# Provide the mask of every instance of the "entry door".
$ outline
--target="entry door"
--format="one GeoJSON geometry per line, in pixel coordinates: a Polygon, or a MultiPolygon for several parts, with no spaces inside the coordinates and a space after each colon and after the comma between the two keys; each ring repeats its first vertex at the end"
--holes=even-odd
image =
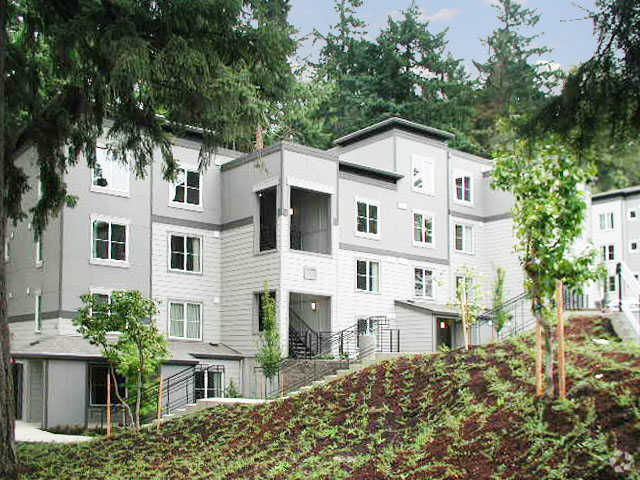
{"type": "Polygon", "coordinates": [[[22,402],[23,398],[23,365],[20,363],[13,363],[12,366],[13,384],[14,388],[15,410],[15,417],[18,421],[22,419],[23,411],[23,406],[22,402]]]}
{"type": "Polygon", "coordinates": [[[211,371],[201,370],[195,372],[195,399],[212,398],[222,396],[222,373],[217,371],[211,371]]]}
{"type": "Polygon", "coordinates": [[[444,318],[436,318],[436,349],[443,345],[447,346],[448,348],[452,348],[452,320],[444,318]]]}

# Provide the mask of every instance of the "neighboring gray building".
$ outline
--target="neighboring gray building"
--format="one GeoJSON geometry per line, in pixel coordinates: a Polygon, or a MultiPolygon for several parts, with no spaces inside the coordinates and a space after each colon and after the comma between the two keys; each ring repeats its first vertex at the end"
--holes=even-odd
{"type": "MultiPolygon", "coordinates": [[[[485,300],[489,306],[496,266],[507,270],[506,298],[523,292],[523,276],[515,253],[511,216],[512,196],[489,188],[490,161],[447,147],[451,134],[394,117],[339,139],[328,152],[285,142],[248,155],[221,149],[207,171],[198,172],[198,138],[175,139],[173,149],[182,169],[176,185],[163,180],[160,155],[144,180],[108,159],[104,141],[98,147],[99,170],[90,171],[82,161],[63,177],[79,204],[52,219],[39,244],[35,243],[28,222],[9,227],[7,264],[10,326],[21,400],[20,418],[48,426],[97,423],[104,414],[104,362],[98,351],[79,336],[71,323],[84,292],[107,296],[115,289],[137,289],[161,302],[156,322],[169,338],[172,355],[162,370],[165,377],[193,364],[219,365],[215,374],[199,380],[202,396],[220,395],[231,381],[248,396],[257,386],[254,360],[260,327],[260,296],[266,286],[276,294],[282,351],[293,354],[313,350],[309,338],[330,338],[368,318],[368,327],[383,318],[387,328],[399,332],[399,350],[409,352],[434,352],[442,344],[453,346],[462,342],[451,305],[462,266],[473,266],[487,286],[485,300]]],[[[31,178],[36,178],[33,151],[26,151],[20,159],[31,178]]],[[[27,208],[36,201],[36,187],[24,197],[27,208]]]]}

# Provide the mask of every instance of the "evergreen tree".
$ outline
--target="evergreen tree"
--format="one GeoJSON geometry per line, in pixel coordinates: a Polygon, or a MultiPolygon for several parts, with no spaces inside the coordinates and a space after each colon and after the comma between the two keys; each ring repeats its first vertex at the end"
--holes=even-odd
{"type": "MultiPolygon", "coordinates": [[[[201,167],[206,167],[210,156],[219,145],[249,142],[271,104],[277,102],[290,85],[292,78],[288,58],[296,48],[288,18],[289,0],[53,0],[0,0],[0,209],[0,239],[4,238],[7,220],[19,221],[27,216],[22,207],[22,196],[29,188],[29,180],[17,160],[21,152],[30,147],[36,150],[42,196],[30,213],[36,237],[45,229],[48,216],[76,202],[68,193],[61,174],[82,159],[94,167],[96,138],[106,130],[113,155],[123,162],[128,160],[138,175],[143,176],[156,148],[161,152],[164,178],[175,178],[177,164],[171,153],[171,135],[184,133],[188,124],[202,127],[201,167]]],[[[13,440],[14,421],[4,262],[0,266],[0,478],[16,477],[16,461],[13,440]]],[[[0,241],[0,258],[3,254],[4,242],[0,241]]]]}
{"type": "Polygon", "coordinates": [[[488,48],[489,57],[485,63],[473,61],[480,74],[481,86],[476,107],[478,114],[477,136],[479,140],[487,150],[491,150],[494,138],[496,121],[500,118],[531,112],[541,106],[551,91],[558,83],[563,74],[560,70],[553,67],[551,63],[533,62],[551,51],[548,47],[536,46],[541,34],[525,35],[522,30],[535,28],[541,17],[534,9],[525,8],[515,0],[498,0],[495,6],[500,26],[481,42],[488,48]]]}

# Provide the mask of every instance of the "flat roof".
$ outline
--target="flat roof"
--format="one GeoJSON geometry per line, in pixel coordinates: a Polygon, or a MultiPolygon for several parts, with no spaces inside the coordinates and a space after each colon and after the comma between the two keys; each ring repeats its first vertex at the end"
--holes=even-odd
{"type": "Polygon", "coordinates": [[[391,117],[375,124],[363,128],[359,130],[336,139],[333,143],[340,146],[345,146],[385,131],[396,128],[423,135],[443,141],[451,140],[456,136],[452,133],[407,120],[399,117],[391,117]]]}
{"type": "Polygon", "coordinates": [[[592,201],[594,202],[603,201],[611,198],[620,197],[625,197],[637,194],[640,194],[640,186],[634,186],[625,188],[613,190],[592,195],[592,201]]]}

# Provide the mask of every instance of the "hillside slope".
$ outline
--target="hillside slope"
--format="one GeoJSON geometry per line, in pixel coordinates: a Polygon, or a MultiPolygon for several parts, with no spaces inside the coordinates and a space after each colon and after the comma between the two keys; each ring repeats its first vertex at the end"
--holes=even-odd
{"type": "Polygon", "coordinates": [[[160,434],[153,431],[73,446],[44,446],[22,445],[19,450],[25,478],[32,479],[385,479],[605,479],[637,479],[640,465],[640,348],[617,342],[606,319],[574,319],[568,326],[568,372],[569,400],[552,406],[533,402],[533,342],[531,336],[522,336],[502,344],[430,356],[419,356],[385,362],[301,395],[260,407],[221,407],[167,423],[160,434]],[[612,343],[603,346],[593,342],[592,338],[608,338],[612,343]]]}

